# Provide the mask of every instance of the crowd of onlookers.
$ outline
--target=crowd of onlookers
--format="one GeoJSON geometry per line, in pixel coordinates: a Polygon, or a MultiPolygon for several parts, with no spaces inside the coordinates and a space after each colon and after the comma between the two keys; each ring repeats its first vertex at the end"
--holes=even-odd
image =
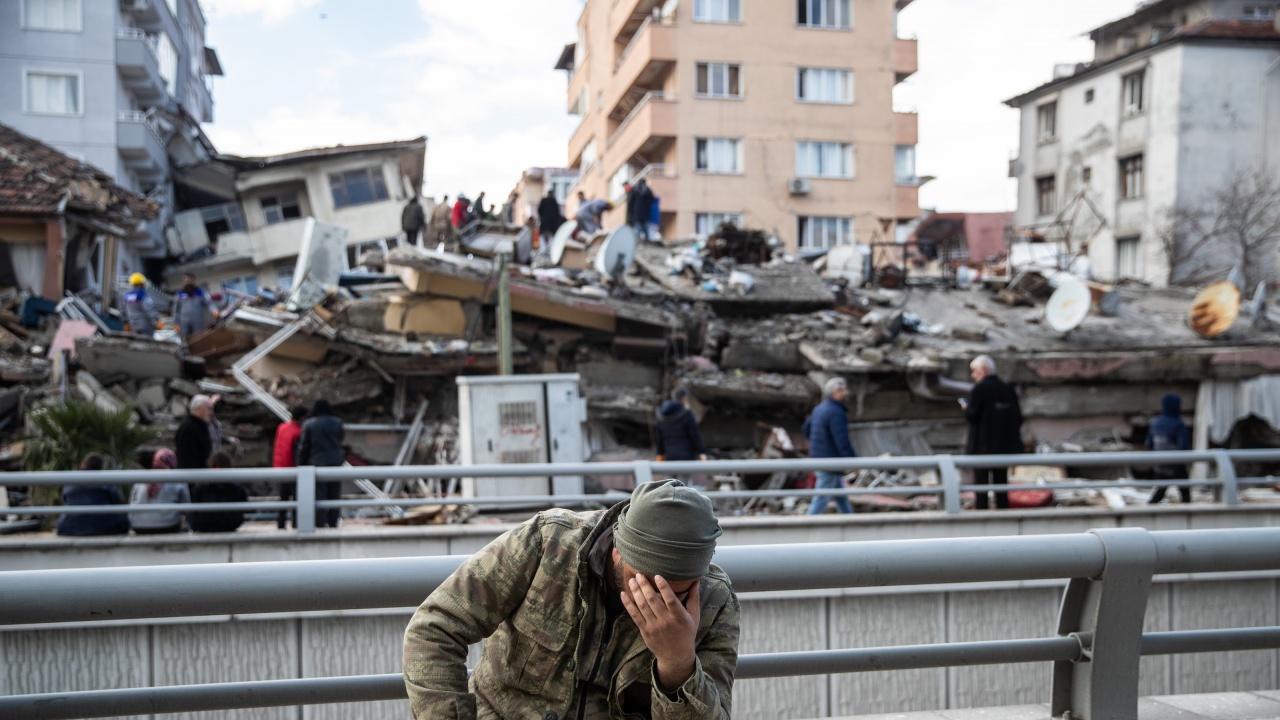
{"type": "MultiPolygon", "coordinates": [[[[247,486],[238,482],[155,482],[135,483],[128,491],[128,510],[121,488],[108,482],[65,486],[62,490],[63,506],[122,506],[120,512],[62,515],[56,524],[59,536],[102,536],[127,534],[131,529],[138,535],[186,532],[233,532],[245,522],[245,511],[233,509],[182,511],[171,506],[182,505],[247,503],[249,495],[247,486]],[[164,505],[167,509],[147,509],[164,505]]],[[[241,446],[236,438],[226,435],[216,416],[217,396],[196,395],[190,402],[188,414],[174,435],[174,448],[160,448],[151,455],[150,468],[155,471],[204,469],[223,470],[232,468],[241,446]]],[[[300,406],[293,409],[291,418],[277,427],[272,460],[273,467],[320,466],[340,466],[345,462],[344,427],[327,400],[318,400],[311,409],[300,406]]],[[[109,461],[102,453],[88,453],[81,462],[78,470],[89,473],[108,470],[109,461]]],[[[316,491],[317,500],[339,500],[341,482],[319,482],[316,491]]],[[[340,513],[336,507],[318,510],[315,523],[320,527],[337,527],[340,513]]],[[[281,483],[280,500],[293,500],[296,490],[295,483],[281,483]]],[[[283,510],[277,514],[277,526],[284,529],[291,513],[283,510]]]]}

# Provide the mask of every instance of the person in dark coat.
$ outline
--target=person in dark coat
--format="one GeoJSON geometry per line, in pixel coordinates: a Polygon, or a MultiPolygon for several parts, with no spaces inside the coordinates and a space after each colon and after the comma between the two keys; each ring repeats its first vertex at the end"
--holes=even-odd
{"type": "MultiPolygon", "coordinates": [[[[1021,434],[1021,427],[1023,419],[1017,394],[1013,387],[996,376],[996,365],[989,356],[983,355],[971,361],[971,375],[975,383],[968,399],[960,401],[969,426],[966,447],[966,455],[1021,454],[1024,450],[1021,434]]],[[[975,468],[974,483],[980,485],[1004,485],[1008,483],[1008,468],[975,468]]],[[[975,509],[988,510],[988,492],[982,491],[976,495],[975,509]]],[[[1008,492],[996,492],[996,509],[1009,509],[1008,492]]]]}
{"type": "Polygon", "coordinates": [[[196,395],[190,401],[188,415],[179,426],[175,434],[175,451],[177,458],[177,468],[182,469],[202,469],[208,467],[208,460],[214,451],[211,421],[214,415],[214,404],[211,397],[204,395],[196,395]]]}
{"type": "Polygon", "coordinates": [[[647,184],[646,180],[642,178],[627,194],[627,223],[632,227],[638,238],[648,242],[649,236],[649,220],[654,200],[654,196],[647,184]]]}
{"type": "MultiPolygon", "coordinates": [[[[1175,393],[1167,393],[1161,397],[1162,413],[1151,421],[1145,443],[1147,449],[1153,451],[1170,451],[1187,450],[1191,447],[1189,430],[1181,417],[1181,397],[1175,393]]],[[[1189,477],[1189,467],[1183,463],[1172,465],[1159,465],[1154,468],[1154,477],[1158,480],[1168,480],[1185,479],[1189,477]]],[[[1163,485],[1155,490],[1150,500],[1150,504],[1160,503],[1165,497],[1168,487],[1163,485]]],[[[1182,503],[1191,503],[1191,489],[1187,486],[1178,486],[1178,490],[1182,503]]]]}
{"type": "MultiPolygon", "coordinates": [[[[297,466],[337,467],[344,465],[346,454],[343,445],[345,430],[342,420],[335,416],[331,404],[324,398],[315,402],[310,416],[303,425],[297,451],[297,466]]],[[[338,500],[341,496],[341,481],[317,482],[317,500],[338,500]]],[[[317,527],[337,527],[341,511],[335,507],[316,512],[317,527]]]]}
{"type": "MultiPolygon", "coordinates": [[[[706,460],[705,448],[700,433],[698,423],[689,407],[689,392],[685,387],[679,387],[674,390],[670,400],[665,401],[658,411],[654,431],[657,460],[662,461],[679,461],[706,460]]],[[[691,484],[689,475],[683,475],[678,478],[687,485],[691,484]]]]}
{"type": "MultiPolygon", "coordinates": [[[[124,535],[129,532],[130,526],[127,514],[119,513],[81,515],[77,514],[62,515],[57,522],[56,531],[58,536],[103,536],[124,535]]],[[[124,499],[119,489],[113,484],[64,486],[61,491],[62,505],[69,506],[125,505],[124,499]]],[[[105,467],[105,458],[97,453],[90,453],[81,461],[80,470],[88,472],[102,471],[105,467]]]]}
{"type": "Polygon", "coordinates": [[[549,245],[551,239],[559,229],[566,221],[564,217],[559,203],[555,196],[554,189],[550,189],[540,202],[538,210],[541,237],[543,245],[549,245]]]}
{"type": "Polygon", "coordinates": [[[406,235],[406,242],[410,245],[418,245],[420,236],[426,224],[425,212],[417,196],[411,198],[402,211],[402,229],[406,235]]]}
{"type": "MultiPolygon", "coordinates": [[[[858,457],[849,437],[847,412],[844,403],[848,396],[847,384],[843,378],[833,378],[826,383],[823,390],[823,400],[814,410],[802,426],[802,433],[810,442],[810,458],[825,458],[858,457]]],[[[822,515],[832,500],[836,503],[838,512],[846,514],[854,513],[848,496],[814,496],[808,511],[809,515],[822,515]]],[[[834,489],[843,487],[843,472],[817,471],[816,475],[817,489],[834,489]]]]}
{"type": "MultiPolygon", "coordinates": [[[[243,503],[248,501],[248,490],[243,484],[235,483],[196,483],[191,492],[193,504],[210,503],[243,503]]],[[[244,521],[244,513],[240,511],[214,511],[210,512],[193,512],[189,514],[189,524],[194,532],[234,532],[244,521]]],[[[207,464],[209,469],[227,469],[234,466],[228,453],[217,451],[209,458],[207,464]]]]}

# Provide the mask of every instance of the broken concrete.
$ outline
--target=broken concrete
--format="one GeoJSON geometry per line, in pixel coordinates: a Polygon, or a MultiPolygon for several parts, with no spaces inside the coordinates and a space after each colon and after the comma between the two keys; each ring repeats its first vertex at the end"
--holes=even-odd
{"type": "Polygon", "coordinates": [[[178,344],[121,336],[90,336],[76,339],[77,360],[82,367],[99,378],[118,375],[141,380],[156,378],[176,378],[182,376],[183,370],[182,348],[178,344]]]}

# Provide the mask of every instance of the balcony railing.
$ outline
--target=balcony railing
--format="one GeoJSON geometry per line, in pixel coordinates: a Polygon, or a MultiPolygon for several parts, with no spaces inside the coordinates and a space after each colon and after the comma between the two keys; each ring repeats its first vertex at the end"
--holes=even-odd
{"type": "Polygon", "coordinates": [[[622,65],[638,42],[652,25],[663,26],[669,27],[674,25],[674,18],[657,15],[649,15],[643,22],[629,41],[620,54],[613,67],[615,74],[622,65]]]}
{"type": "Polygon", "coordinates": [[[615,142],[624,132],[633,121],[650,103],[655,101],[659,102],[668,101],[667,97],[663,92],[653,91],[645,94],[631,111],[623,120],[615,131],[610,136],[608,140],[608,145],[612,146],[615,142]]]}
{"type": "MultiPolygon", "coordinates": [[[[1055,627],[1034,638],[988,641],[742,655],[737,661],[736,679],[1037,662],[1053,662],[1051,714],[1056,718],[1137,718],[1140,659],[1145,656],[1280,648],[1280,626],[1143,633],[1143,623],[1155,575],[1263,572],[1280,569],[1280,528],[1148,532],[1141,528],[1117,528],[1074,534],[721,547],[715,557],[740,593],[805,591],[847,588],[1067,580],[1055,627]]],[[[104,621],[415,607],[466,560],[458,556],[243,563],[4,572],[0,578],[0,625],[21,626],[67,623],[92,626],[104,621]]],[[[405,699],[407,691],[401,674],[391,674],[64,692],[0,697],[0,716],[10,720],[50,720],[405,699]]]]}

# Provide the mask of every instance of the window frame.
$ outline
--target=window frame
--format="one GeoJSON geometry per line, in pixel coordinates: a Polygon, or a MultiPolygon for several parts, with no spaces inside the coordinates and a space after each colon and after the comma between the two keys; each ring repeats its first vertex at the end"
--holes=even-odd
{"type": "Polygon", "coordinates": [[[22,96],[23,114],[52,117],[83,117],[85,113],[84,73],[80,70],[70,69],[57,69],[42,67],[27,67],[23,69],[22,96]],[[77,111],[68,113],[32,110],[30,100],[30,80],[32,75],[68,77],[75,77],[77,111]]]}
{"type": "Polygon", "coordinates": [[[744,96],[743,70],[741,63],[715,62],[694,62],[694,69],[695,74],[694,83],[694,97],[700,99],[741,100],[744,96]],[[713,69],[724,68],[723,80],[726,94],[715,94],[711,92],[714,85],[712,76],[713,69]],[[706,71],[706,91],[700,92],[698,88],[701,74],[704,67],[706,71]],[[732,75],[736,71],[737,79],[737,94],[728,94],[733,79],[732,75]]]}
{"type": "Polygon", "coordinates": [[[913,144],[895,144],[894,166],[895,182],[898,185],[914,184],[918,182],[919,178],[919,174],[916,168],[917,152],[917,145],[913,144]],[[909,157],[911,176],[902,176],[898,173],[900,161],[900,157],[905,155],[909,157]]]}
{"type": "Polygon", "coordinates": [[[1142,114],[1146,110],[1147,104],[1146,81],[1147,68],[1143,67],[1121,75],[1121,86],[1122,116],[1126,118],[1142,114]],[[1138,96],[1136,106],[1132,101],[1133,90],[1136,86],[1138,96]],[[1139,82],[1135,83],[1133,78],[1140,78],[1139,82]]]}
{"type": "Polygon", "coordinates": [[[727,221],[732,221],[740,230],[744,224],[745,212],[695,212],[695,235],[708,236],[718,230],[719,226],[727,221]],[[704,232],[701,228],[704,224],[709,227],[704,232]],[[718,222],[711,221],[718,218],[718,222]]]}
{"type": "Polygon", "coordinates": [[[693,22],[715,24],[742,24],[743,9],[742,8],[742,0],[694,0],[693,7],[693,22]],[[699,17],[698,9],[700,4],[709,9],[714,2],[722,2],[726,12],[726,19],[715,19],[709,16],[714,13],[708,12],[704,13],[705,17],[699,17]],[[730,17],[731,14],[730,9],[736,5],[737,9],[737,18],[730,17]]]}
{"type": "Polygon", "coordinates": [[[853,142],[797,140],[795,144],[795,177],[812,179],[829,180],[851,180],[856,178],[856,154],[853,142]],[[826,150],[828,146],[835,146],[840,150],[842,169],[848,174],[827,174],[823,172],[823,162],[827,155],[826,150]],[[801,164],[802,152],[806,162],[812,162],[816,157],[817,163],[817,170],[811,165],[802,170],[801,164]],[[816,149],[816,155],[809,154],[811,149],[816,149]]]}
{"type": "MultiPolygon", "coordinates": [[[[795,98],[796,102],[812,104],[850,105],[856,104],[856,86],[854,69],[847,68],[808,67],[796,67],[796,75],[795,98]],[[803,93],[805,83],[803,77],[806,73],[842,73],[847,75],[847,100],[814,99],[804,98],[803,93]]],[[[822,82],[817,84],[825,87],[826,83],[822,82]]]]}
{"type": "Polygon", "coordinates": [[[384,254],[384,256],[392,250],[400,246],[400,236],[389,236],[376,239],[347,244],[345,248],[344,259],[346,263],[346,271],[358,266],[359,259],[362,253],[373,249],[384,254]]]}
{"type": "Polygon", "coordinates": [[[285,222],[303,217],[299,195],[296,191],[276,193],[260,197],[259,202],[263,217],[264,227],[285,222]],[[269,215],[268,199],[277,201],[269,207],[276,210],[279,215],[278,219],[272,220],[269,215]],[[288,206],[295,208],[298,214],[293,216],[285,216],[285,210],[288,206]],[[292,204],[287,204],[280,201],[286,198],[292,198],[292,204]]]}
{"type": "Polygon", "coordinates": [[[1056,99],[1036,106],[1036,135],[1038,143],[1049,143],[1057,140],[1056,126],[1058,103],[1056,99]],[[1045,122],[1045,117],[1049,118],[1050,122],[1045,122]],[[1049,126],[1046,132],[1046,124],[1049,126]]]}
{"type": "Polygon", "coordinates": [[[1145,166],[1143,153],[1132,154],[1118,159],[1119,167],[1119,187],[1118,191],[1120,200],[1130,200],[1141,199],[1145,194],[1145,166]]]}
{"type": "Polygon", "coordinates": [[[1116,250],[1115,273],[1115,278],[1127,277],[1136,278],[1140,276],[1141,270],[1141,236],[1134,236],[1116,237],[1115,246],[1116,250]],[[1130,272],[1126,272],[1124,267],[1126,256],[1131,262],[1130,272]]]}
{"type": "Polygon", "coordinates": [[[1255,4],[1243,5],[1241,9],[1241,19],[1247,22],[1266,22],[1274,20],[1279,9],[1275,3],[1257,3],[1255,4]],[[1261,16],[1255,12],[1260,10],[1265,11],[1269,11],[1269,15],[1261,16]]]}
{"type": "MultiPolygon", "coordinates": [[[[21,0],[19,4],[20,12],[20,29],[44,32],[55,32],[77,34],[83,33],[84,21],[83,0],[70,0],[75,3],[76,11],[75,15],[76,20],[74,29],[66,28],[56,28],[31,25],[27,4],[33,0],[21,0]]],[[[39,2],[48,0],[35,0],[39,2]]]]}
{"type": "Polygon", "coordinates": [[[856,229],[853,223],[853,218],[846,216],[815,216],[799,215],[797,219],[797,251],[820,251],[854,244],[856,229]],[[819,220],[825,229],[822,234],[825,239],[827,226],[834,222],[840,224],[837,228],[837,234],[841,236],[834,243],[820,245],[806,244],[806,237],[812,239],[814,235],[813,229],[819,220]]]}
{"type": "Polygon", "coordinates": [[[795,8],[795,24],[797,28],[811,30],[843,31],[847,32],[852,30],[854,26],[854,3],[850,0],[797,0],[795,8]],[[833,7],[837,17],[837,24],[814,24],[808,13],[809,6],[814,2],[823,3],[829,2],[834,3],[833,7]],[[841,8],[843,10],[845,25],[838,24],[841,8]],[[801,21],[802,7],[804,10],[805,20],[801,21]]]}
{"type": "Polygon", "coordinates": [[[371,166],[328,172],[327,177],[331,197],[335,210],[389,201],[391,198],[383,171],[383,166],[379,164],[371,166]],[[347,181],[348,174],[363,172],[369,182],[372,199],[358,202],[351,202],[347,181]],[[339,204],[337,192],[339,188],[334,183],[335,178],[342,180],[341,189],[346,197],[347,202],[339,204]],[[380,187],[382,196],[377,193],[380,187]]]}
{"type": "Polygon", "coordinates": [[[1056,175],[1048,175],[1035,177],[1037,216],[1053,215],[1057,210],[1056,175]],[[1048,191],[1046,203],[1046,182],[1048,191]]]}
{"type": "Polygon", "coordinates": [[[744,143],[742,138],[716,137],[695,137],[695,170],[696,174],[715,175],[733,175],[740,176],[744,174],[745,157],[744,152],[744,143]],[[734,160],[735,170],[719,170],[710,168],[711,146],[713,142],[731,143],[734,150],[734,160]],[[699,167],[699,158],[705,156],[708,162],[706,168],[699,167]],[[698,147],[705,144],[705,150],[698,147]]]}

